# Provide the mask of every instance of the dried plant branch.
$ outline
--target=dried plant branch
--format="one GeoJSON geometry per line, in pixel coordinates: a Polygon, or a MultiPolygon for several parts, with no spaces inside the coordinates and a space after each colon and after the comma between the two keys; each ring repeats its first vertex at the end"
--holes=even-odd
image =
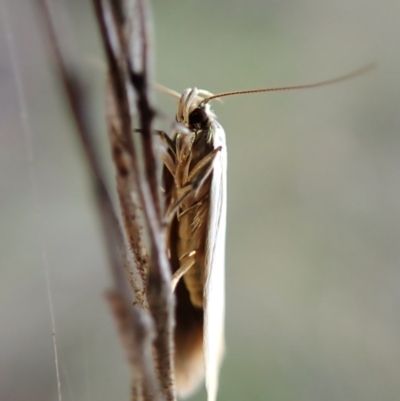
{"type": "Polygon", "coordinates": [[[148,7],[144,0],[136,0],[129,22],[131,27],[128,32],[139,32],[132,37],[132,43],[130,47],[136,50],[129,60],[129,79],[135,90],[137,97],[137,107],[140,112],[139,116],[142,135],[142,139],[145,164],[146,177],[149,184],[152,197],[160,223],[162,219],[161,215],[160,194],[160,184],[157,179],[157,164],[154,152],[153,142],[152,121],[155,114],[149,102],[150,97],[149,88],[149,28],[148,7]]]}
{"type": "Polygon", "coordinates": [[[142,391],[144,400],[163,400],[164,398],[159,394],[158,385],[153,362],[152,345],[154,334],[154,328],[151,320],[148,314],[138,307],[134,307],[126,301],[126,298],[122,296],[120,291],[109,291],[107,296],[119,329],[121,339],[126,351],[132,370],[132,378],[134,378],[134,384],[132,387],[132,399],[141,399],[142,394],[139,393],[142,391]]]}
{"type": "Polygon", "coordinates": [[[107,122],[111,148],[116,171],[117,190],[122,211],[125,230],[133,256],[137,270],[141,279],[140,286],[136,283],[134,273],[132,276],[132,283],[136,300],[143,308],[147,309],[147,304],[144,295],[145,295],[148,267],[148,257],[143,238],[143,232],[139,216],[140,209],[139,202],[136,195],[135,184],[135,178],[132,167],[133,162],[131,153],[123,139],[121,125],[118,115],[117,105],[111,89],[107,89],[107,101],[106,105],[107,115],[107,122]]]}
{"type": "MultiPolygon", "coordinates": [[[[38,0],[54,57],[55,64],[67,96],[68,102],[89,164],[96,197],[96,201],[100,215],[112,273],[114,280],[114,289],[109,292],[108,298],[118,325],[121,339],[125,347],[132,371],[132,400],[143,399],[147,401],[154,400],[174,400],[172,357],[173,301],[171,290],[169,263],[166,255],[162,221],[160,215],[159,194],[151,196],[151,187],[158,183],[156,178],[151,178],[152,184],[145,181],[150,174],[156,175],[156,161],[153,152],[145,152],[145,156],[153,158],[146,165],[153,166],[152,170],[146,169],[146,175],[140,174],[133,142],[131,138],[131,105],[129,101],[129,87],[119,60],[112,50],[111,37],[114,33],[106,27],[103,3],[94,0],[98,14],[108,61],[113,99],[115,106],[113,118],[109,117],[110,138],[112,139],[114,158],[118,174],[118,189],[125,220],[131,217],[131,213],[136,213],[135,204],[131,191],[134,183],[143,209],[149,235],[150,249],[148,289],[148,301],[151,317],[142,308],[131,304],[132,295],[127,288],[123,266],[129,266],[129,261],[124,248],[124,239],[103,178],[100,161],[95,151],[93,129],[85,117],[85,102],[81,88],[72,70],[67,68],[58,44],[46,0],[38,0]],[[153,338],[157,369],[154,367],[152,342],[153,338]],[[129,175],[129,182],[123,181],[129,175]]],[[[147,136],[144,146],[152,146],[150,108],[147,95],[147,75],[130,72],[133,81],[144,79],[145,84],[140,87],[139,115],[147,136]],[[140,107],[144,107],[143,114],[140,107]]],[[[129,240],[135,244],[131,248],[134,255],[145,255],[144,241],[136,242],[136,238],[141,238],[141,228],[136,225],[135,220],[130,229],[135,233],[129,240]]],[[[114,15],[123,9],[114,7],[114,15]]],[[[137,262],[142,268],[147,261],[137,262]]],[[[119,2],[113,1],[110,9],[119,2]]]]}
{"type": "Polygon", "coordinates": [[[145,291],[148,266],[148,256],[142,239],[143,234],[138,215],[139,206],[137,200],[131,198],[134,191],[135,183],[139,180],[135,175],[138,167],[134,166],[136,160],[133,141],[131,136],[132,126],[130,106],[124,70],[124,60],[122,56],[120,47],[114,47],[122,41],[123,34],[114,21],[114,14],[123,15],[118,2],[114,2],[114,9],[106,2],[95,0],[93,2],[105,50],[109,74],[109,81],[107,99],[107,120],[113,157],[117,172],[117,190],[123,215],[124,224],[130,246],[142,283],[142,290],[145,291]]]}
{"type": "Polygon", "coordinates": [[[148,39],[149,35],[148,30],[147,5],[144,0],[136,0],[133,15],[130,21],[133,26],[132,31],[135,31],[135,24],[139,25],[140,34],[132,37],[133,42],[129,48],[138,49],[134,56],[137,58],[129,62],[129,78],[136,91],[142,137],[142,143],[144,155],[146,176],[143,182],[148,183],[153,200],[154,209],[150,210],[151,203],[143,199],[150,230],[150,254],[151,260],[148,281],[148,292],[147,292],[149,307],[155,321],[157,335],[155,341],[156,362],[162,387],[168,400],[173,400],[175,396],[173,366],[173,356],[174,300],[171,290],[171,276],[170,263],[167,257],[165,234],[165,229],[161,215],[160,192],[160,183],[157,179],[157,164],[154,152],[152,125],[152,121],[155,113],[150,105],[149,97],[148,39]]]}
{"type": "MultiPolygon", "coordinates": [[[[154,344],[158,374],[163,392],[168,401],[175,399],[173,377],[173,320],[174,300],[171,291],[171,277],[169,261],[166,253],[165,230],[161,215],[161,210],[159,190],[160,186],[157,177],[157,163],[153,149],[152,121],[154,114],[150,105],[148,89],[148,36],[144,1],[132,1],[128,10],[126,2],[104,2],[93,0],[98,16],[110,74],[110,87],[116,107],[113,111],[113,128],[110,132],[112,144],[117,153],[124,156],[125,167],[119,174],[132,175],[143,212],[149,239],[149,258],[147,288],[147,302],[155,323],[156,333],[154,344]],[[128,110],[133,110],[135,105],[131,103],[128,107],[126,103],[130,101],[130,89],[134,92],[142,132],[141,141],[145,163],[145,175],[138,162],[138,151],[130,140],[132,134],[131,114],[127,115],[128,110]],[[128,35],[132,32],[138,33],[134,35],[128,35]]],[[[129,216],[128,209],[123,215],[129,216]]],[[[120,202],[122,207],[126,207],[124,203],[120,202]]]]}

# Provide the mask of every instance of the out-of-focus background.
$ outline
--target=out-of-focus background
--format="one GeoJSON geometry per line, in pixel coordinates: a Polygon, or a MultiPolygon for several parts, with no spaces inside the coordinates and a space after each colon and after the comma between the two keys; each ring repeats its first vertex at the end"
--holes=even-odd
{"type": "MultiPolygon", "coordinates": [[[[214,92],[307,83],[341,75],[375,60],[379,68],[365,76],[333,86],[311,90],[229,98],[213,105],[227,136],[229,150],[227,254],[227,353],[221,376],[219,400],[352,401],[397,400],[400,393],[400,61],[400,3],[396,0],[273,0],[168,0],[153,1],[156,52],[155,69],[157,81],[178,91],[194,86],[214,92]]],[[[51,321],[46,282],[46,264],[52,296],[64,401],[128,400],[129,373],[103,293],[110,283],[85,163],[59,85],[49,63],[47,48],[35,2],[3,0],[0,5],[0,262],[0,399],[7,401],[57,400],[51,321]]],[[[101,47],[90,1],[56,0],[52,8],[61,40],[84,81],[111,183],[113,178],[103,115],[104,70],[101,47]]],[[[173,118],[176,101],[163,94],[158,95],[158,108],[173,118]]],[[[204,390],[193,399],[205,400],[204,390]]]]}

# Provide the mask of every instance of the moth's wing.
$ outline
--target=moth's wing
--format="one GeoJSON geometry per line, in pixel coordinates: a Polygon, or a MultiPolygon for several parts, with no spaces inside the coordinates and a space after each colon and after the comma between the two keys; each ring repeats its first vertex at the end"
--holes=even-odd
{"type": "Polygon", "coordinates": [[[204,300],[204,340],[205,379],[208,396],[208,401],[215,401],[217,395],[219,372],[224,352],[224,326],[225,304],[225,246],[227,187],[227,155],[225,133],[222,127],[215,120],[211,127],[213,131],[213,144],[214,148],[221,146],[221,150],[217,153],[213,163],[212,184],[211,184],[208,229],[206,244],[205,273],[204,300]]]}

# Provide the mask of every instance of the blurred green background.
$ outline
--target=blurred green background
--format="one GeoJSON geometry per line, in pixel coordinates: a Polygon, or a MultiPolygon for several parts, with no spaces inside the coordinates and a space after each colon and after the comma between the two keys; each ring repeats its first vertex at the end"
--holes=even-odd
{"type": "MultiPolygon", "coordinates": [[[[396,400],[400,398],[400,50],[400,2],[396,0],[272,0],[161,0],[153,1],[156,80],[177,91],[196,86],[213,92],[314,82],[343,74],[374,60],[379,69],[351,81],[315,90],[227,98],[224,104],[214,103],[214,108],[226,132],[229,151],[227,254],[227,353],[221,376],[219,400],[325,401],[396,400]]],[[[0,6],[0,219],[0,400],[57,400],[57,391],[45,268],[47,262],[52,294],[64,401],[128,400],[129,373],[103,293],[110,283],[86,168],[62,92],[50,65],[39,16],[33,1],[4,0],[0,6]],[[13,52],[22,74],[21,84],[28,114],[21,114],[13,52]],[[32,140],[23,132],[24,121],[30,127],[32,140]]],[[[101,48],[90,1],[52,1],[59,36],[84,81],[111,185],[113,178],[103,114],[104,71],[101,48]]],[[[157,96],[158,109],[173,117],[176,101],[163,94],[157,96]]],[[[204,390],[193,399],[205,400],[204,390]]]]}

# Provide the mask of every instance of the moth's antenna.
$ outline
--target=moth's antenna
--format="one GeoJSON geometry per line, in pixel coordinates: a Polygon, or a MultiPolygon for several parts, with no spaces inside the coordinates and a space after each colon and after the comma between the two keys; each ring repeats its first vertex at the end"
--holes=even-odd
{"type": "Polygon", "coordinates": [[[155,89],[165,93],[169,95],[179,99],[181,98],[181,94],[169,88],[155,82],[153,82],[152,85],[155,89]]]}
{"type": "MultiPolygon", "coordinates": [[[[155,89],[159,91],[167,94],[173,97],[180,99],[182,95],[179,93],[169,88],[155,82],[153,82],[152,85],[155,89]]],[[[210,97],[214,96],[214,94],[208,91],[200,89],[196,91],[201,95],[210,97]]],[[[223,104],[223,101],[219,99],[216,100],[222,102],[223,104]]]]}
{"type": "Polygon", "coordinates": [[[347,74],[331,79],[314,83],[301,85],[290,86],[280,87],[249,90],[236,91],[226,92],[210,96],[204,99],[202,103],[207,103],[214,99],[235,95],[248,94],[260,93],[278,91],[292,90],[305,89],[309,89],[332,84],[337,83],[356,77],[365,73],[376,67],[376,63],[371,63],[361,68],[347,74]]]}

